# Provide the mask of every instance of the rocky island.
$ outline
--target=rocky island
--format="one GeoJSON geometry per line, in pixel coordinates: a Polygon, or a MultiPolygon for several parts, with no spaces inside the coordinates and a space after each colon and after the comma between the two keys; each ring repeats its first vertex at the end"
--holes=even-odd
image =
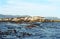
{"type": "Polygon", "coordinates": [[[37,16],[29,16],[25,17],[20,17],[8,18],[0,18],[0,22],[15,22],[18,23],[27,22],[31,23],[29,22],[60,22],[60,20],[56,20],[46,19],[45,17],[37,16]]]}

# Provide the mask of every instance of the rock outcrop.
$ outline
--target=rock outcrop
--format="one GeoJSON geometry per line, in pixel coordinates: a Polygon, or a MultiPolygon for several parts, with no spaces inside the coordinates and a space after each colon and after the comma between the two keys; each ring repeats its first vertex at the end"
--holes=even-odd
{"type": "Polygon", "coordinates": [[[34,16],[32,17],[23,17],[17,18],[19,17],[13,18],[0,18],[0,22],[60,22],[60,20],[52,20],[46,19],[43,17],[38,16],[34,16]]]}

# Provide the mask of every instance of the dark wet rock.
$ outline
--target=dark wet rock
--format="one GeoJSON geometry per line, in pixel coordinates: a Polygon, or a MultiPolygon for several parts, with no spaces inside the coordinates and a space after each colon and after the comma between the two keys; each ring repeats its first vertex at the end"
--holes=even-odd
{"type": "Polygon", "coordinates": [[[0,35],[9,35],[9,32],[0,32],[0,35]]]}
{"type": "Polygon", "coordinates": [[[2,35],[2,31],[0,31],[0,35],[2,35]]]}
{"type": "Polygon", "coordinates": [[[21,34],[24,34],[22,35],[23,37],[28,36],[29,36],[33,35],[25,32],[21,34]]]}
{"type": "Polygon", "coordinates": [[[32,23],[33,25],[40,26],[41,23],[35,22],[37,23],[32,23]]]}
{"type": "Polygon", "coordinates": [[[31,36],[33,35],[25,32],[21,32],[17,35],[16,36],[20,38],[21,37],[31,36]]]}
{"type": "Polygon", "coordinates": [[[28,28],[32,28],[37,26],[35,25],[34,25],[25,26],[28,28]]]}

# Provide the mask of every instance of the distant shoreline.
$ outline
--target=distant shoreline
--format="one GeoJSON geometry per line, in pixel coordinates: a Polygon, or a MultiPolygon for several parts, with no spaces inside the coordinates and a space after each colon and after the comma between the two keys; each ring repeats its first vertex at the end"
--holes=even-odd
{"type": "Polygon", "coordinates": [[[14,23],[12,22],[19,23],[25,23],[23,22],[28,23],[39,22],[60,22],[60,20],[55,20],[47,19],[44,17],[38,16],[34,16],[32,17],[21,17],[9,18],[0,18],[0,22],[10,22],[14,23]]]}

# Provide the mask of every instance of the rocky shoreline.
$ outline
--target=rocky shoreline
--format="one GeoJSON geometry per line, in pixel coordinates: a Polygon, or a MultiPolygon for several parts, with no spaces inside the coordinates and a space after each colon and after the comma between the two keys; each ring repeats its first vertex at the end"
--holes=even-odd
{"type": "Polygon", "coordinates": [[[18,23],[27,22],[29,23],[34,22],[60,22],[60,20],[50,20],[45,18],[45,17],[38,16],[35,16],[31,17],[22,17],[10,18],[0,18],[0,22],[14,22],[18,23]]]}

